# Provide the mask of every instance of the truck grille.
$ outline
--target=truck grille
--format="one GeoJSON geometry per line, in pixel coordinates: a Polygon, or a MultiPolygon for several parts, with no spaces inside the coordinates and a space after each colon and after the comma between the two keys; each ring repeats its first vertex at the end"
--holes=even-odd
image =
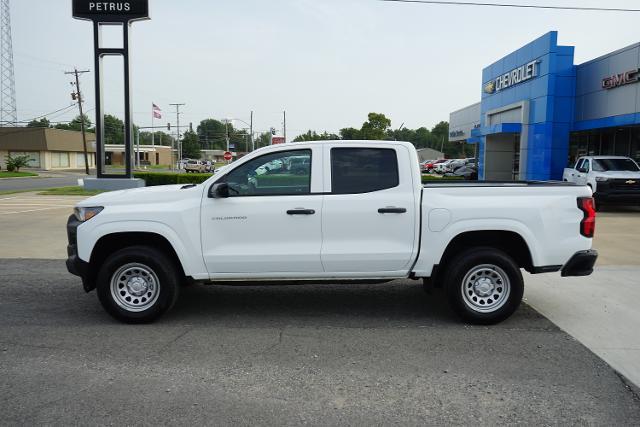
{"type": "Polygon", "coordinates": [[[610,188],[614,190],[633,191],[640,191],[640,179],[614,179],[610,181],[610,188]]]}

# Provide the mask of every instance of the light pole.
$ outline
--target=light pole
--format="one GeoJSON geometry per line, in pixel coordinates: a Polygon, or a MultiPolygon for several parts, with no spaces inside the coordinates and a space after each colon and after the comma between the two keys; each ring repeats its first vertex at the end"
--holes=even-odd
{"type": "MultiPolygon", "coordinates": [[[[255,150],[254,142],[253,129],[253,111],[251,111],[251,115],[250,122],[247,122],[241,119],[235,118],[230,118],[225,120],[225,124],[229,121],[237,121],[249,126],[249,134],[251,146],[251,151],[255,150]]],[[[227,138],[228,136],[228,129],[227,131],[227,138]]],[[[227,151],[229,151],[228,146],[227,147],[227,151]]],[[[247,146],[247,151],[249,151],[248,148],[247,146]]]]}

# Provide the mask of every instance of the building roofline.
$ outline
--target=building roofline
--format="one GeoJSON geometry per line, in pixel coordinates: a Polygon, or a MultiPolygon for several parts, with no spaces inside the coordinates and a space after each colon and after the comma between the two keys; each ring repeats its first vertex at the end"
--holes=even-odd
{"type": "Polygon", "coordinates": [[[640,42],[638,42],[628,46],[618,49],[595,58],[582,63],[575,65],[578,67],[586,65],[595,62],[599,61],[610,56],[612,56],[623,52],[629,50],[639,47],[640,47],[640,42]]]}

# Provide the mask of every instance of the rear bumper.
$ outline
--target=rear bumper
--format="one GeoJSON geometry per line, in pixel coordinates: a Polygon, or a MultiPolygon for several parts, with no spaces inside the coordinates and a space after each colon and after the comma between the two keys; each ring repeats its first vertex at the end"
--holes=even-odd
{"type": "Polygon", "coordinates": [[[563,267],[561,271],[562,277],[575,276],[586,276],[591,275],[599,253],[595,250],[587,250],[575,253],[572,257],[563,267]]]}

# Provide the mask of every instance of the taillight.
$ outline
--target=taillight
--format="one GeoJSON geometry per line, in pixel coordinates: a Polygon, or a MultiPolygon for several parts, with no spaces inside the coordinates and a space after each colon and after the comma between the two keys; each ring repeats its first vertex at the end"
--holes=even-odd
{"type": "Polygon", "coordinates": [[[584,236],[588,238],[592,238],[594,236],[595,228],[596,212],[595,207],[595,203],[593,198],[589,197],[590,198],[578,198],[578,206],[580,210],[584,213],[584,217],[580,224],[580,233],[584,236]]]}

